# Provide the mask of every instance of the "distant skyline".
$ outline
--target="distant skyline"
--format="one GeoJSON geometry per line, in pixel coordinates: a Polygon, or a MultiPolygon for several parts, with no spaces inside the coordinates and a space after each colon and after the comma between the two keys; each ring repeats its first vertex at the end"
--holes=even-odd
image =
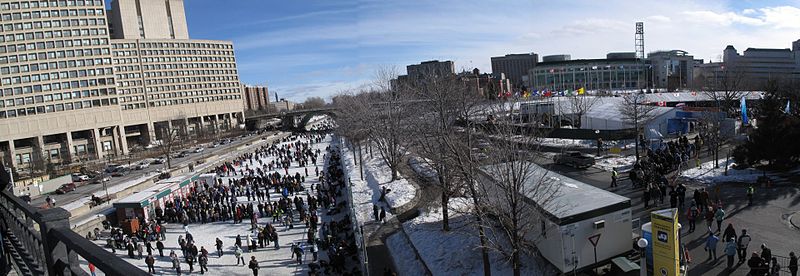
{"type": "Polygon", "coordinates": [[[393,65],[399,73],[405,73],[405,66],[427,60],[454,60],[457,70],[477,68],[484,72],[491,72],[490,57],[514,53],[534,52],[542,56],[556,54],[569,54],[574,58],[603,58],[607,52],[634,51],[634,24],[638,21],[645,21],[645,51],[681,49],[706,62],[719,59],[726,45],[734,45],[740,52],[749,47],[772,48],[791,48],[791,42],[800,38],[800,0],[782,1],[688,1],[508,1],[382,1],[378,0],[340,1],[268,1],[242,0],[221,2],[209,0],[185,0],[190,37],[197,39],[233,40],[242,82],[255,85],[268,84],[271,93],[277,92],[280,98],[299,101],[311,96],[329,97],[341,91],[358,87],[371,81],[375,69],[393,65]]]}

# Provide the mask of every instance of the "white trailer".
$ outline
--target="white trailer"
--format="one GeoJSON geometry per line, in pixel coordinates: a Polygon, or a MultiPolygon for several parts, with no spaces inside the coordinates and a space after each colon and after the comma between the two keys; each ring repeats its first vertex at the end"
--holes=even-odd
{"type": "MultiPolygon", "coordinates": [[[[548,181],[547,185],[559,185],[557,192],[549,203],[539,206],[534,197],[530,200],[543,214],[540,226],[533,229],[526,238],[536,244],[540,254],[563,273],[583,270],[608,261],[618,256],[628,254],[633,248],[631,213],[631,199],[618,195],[531,164],[532,170],[528,178],[531,185],[536,185],[535,181],[548,181]]],[[[496,164],[480,168],[484,172],[490,172],[489,166],[500,166],[504,164],[496,164]]],[[[483,177],[489,177],[488,173],[483,177]]]]}

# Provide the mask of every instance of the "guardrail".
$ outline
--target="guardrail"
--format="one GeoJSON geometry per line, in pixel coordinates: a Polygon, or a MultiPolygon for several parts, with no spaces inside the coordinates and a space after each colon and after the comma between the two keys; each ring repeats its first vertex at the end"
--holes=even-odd
{"type": "MultiPolygon", "coordinates": [[[[18,275],[89,275],[81,266],[82,260],[92,264],[107,275],[148,275],[144,271],[119,258],[74,232],[70,228],[69,219],[70,213],[62,208],[36,209],[4,188],[0,195],[0,227],[3,251],[0,255],[4,255],[4,259],[10,260],[10,265],[18,275]]],[[[10,183],[0,183],[0,187],[4,187],[10,183]]]]}

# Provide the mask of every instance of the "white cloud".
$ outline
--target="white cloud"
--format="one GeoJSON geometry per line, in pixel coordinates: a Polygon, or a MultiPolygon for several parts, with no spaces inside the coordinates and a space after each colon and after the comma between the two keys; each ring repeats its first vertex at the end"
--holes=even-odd
{"type": "Polygon", "coordinates": [[[645,21],[652,22],[667,23],[671,21],[671,20],[669,17],[661,15],[651,15],[653,16],[648,16],[645,21]]]}

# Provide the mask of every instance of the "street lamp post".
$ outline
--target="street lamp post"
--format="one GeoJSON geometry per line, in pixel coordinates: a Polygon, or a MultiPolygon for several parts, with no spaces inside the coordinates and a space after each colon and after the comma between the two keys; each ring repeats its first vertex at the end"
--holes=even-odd
{"type": "Polygon", "coordinates": [[[640,276],[647,276],[646,252],[646,250],[648,243],[648,242],[645,238],[641,238],[637,241],[637,245],[640,249],[640,276]]]}

